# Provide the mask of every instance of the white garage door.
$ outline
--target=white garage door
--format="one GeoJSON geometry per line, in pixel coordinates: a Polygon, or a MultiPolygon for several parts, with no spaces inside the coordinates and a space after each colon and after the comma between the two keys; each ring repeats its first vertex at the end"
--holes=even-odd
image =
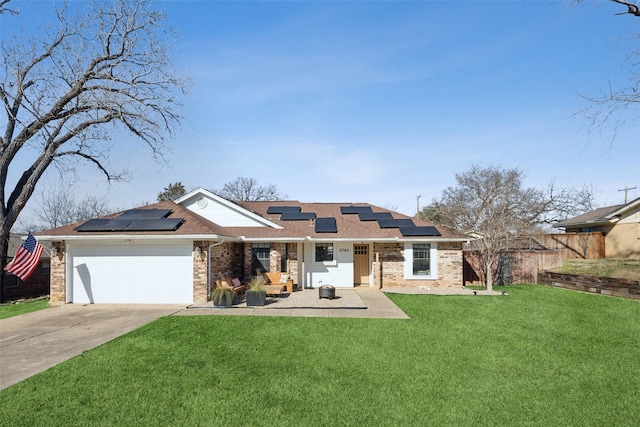
{"type": "Polygon", "coordinates": [[[149,244],[88,246],[80,245],[70,248],[71,261],[70,262],[73,272],[69,302],[78,303],[116,303],[139,304],[189,304],[193,302],[193,274],[192,245],[188,243],[167,245],[149,244]]]}

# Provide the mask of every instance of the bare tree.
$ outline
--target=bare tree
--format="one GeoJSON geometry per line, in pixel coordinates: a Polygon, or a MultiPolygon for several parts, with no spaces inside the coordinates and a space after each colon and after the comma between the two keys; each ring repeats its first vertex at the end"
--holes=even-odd
{"type": "MultiPolygon", "coordinates": [[[[587,107],[579,111],[577,115],[582,115],[589,121],[590,127],[589,133],[598,132],[602,138],[609,139],[612,144],[623,127],[636,123],[640,115],[640,89],[638,85],[640,81],[640,65],[638,58],[640,51],[632,50],[622,65],[627,70],[629,83],[625,86],[617,87],[610,82],[606,89],[592,95],[581,95],[588,103],[587,107]]],[[[640,8],[637,2],[622,0],[611,0],[627,9],[615,15],[629,15],[640,18],[640,8]]]]}
{"type": "MultiPolygon", "coordinates": [[[[185,90],[188,80],[176,73],[170,59],[169,43],[175,35],[164,24],[164,15],[152,9],[149,0],[116,0],[107,2],[88,2],[82,16],[74,16],[65,8],[55,10],[55,27],[47,30],[33,29],[38,35],[27,41],[18,33],[13,38],[5,37],[1,43],[0,100],[4,117],[0,123],[0,191],[0,237],[4,243],[2,253],[2,266],[6,261],[6,242],[10,231],[35,189],[37,183],[49,166],[54,164],[71,171],[78,162],[85,161],[95,166],[110,180],[123,178],[123,171],[113,170],[107,162],[109,150],[109,133],[121,129],[135,135],[149,147],[156,158],[161,159],[165,139],[180,123],[178,95],[185,90]],[[15,166],[18,153],[30,154],[35,147],[37,152],[12,189],[7,187],[9,167],[15,166]]],[[[8,13],[8,0],[1,0],[0,11],[13,19],[21,18],[20,14],[8,13]]],[[[25,17],[23,22],[27,24],[36,22],[25,17]]]]}
{"type": "Polygon", "coordinates": [[[565,217],[584,212],[592,207],[592,195],[586,189],[576,192],[568,188],[559,188],[551,183],[545,190],[524,187],[524,174],[519,168],[507,169],[499,167],[490,167],[484,168],[474,165],[468,170],[455,176],[457,185],[444,190],[442,196],[421,210],[421,218],[440,224],[448,226],[477,238],[475,243],[479,250],[485,283],[490,290],[492,287],[491,266],[497,254],[503,247],[506,235],[513,233],[529,233],[565,217]]]}
{"type": "Polygon", "coordinates": [[[273,184],[269,184],[266,186],[260,186],[255,178],[247,178],[240,176],[232,181],[225,183],[221,190],[213,191],[217,194],[227,199],[234,201],[272,201],[281,200],[288,197],[280,191],[277,186],[273,184]]]}
{"type": "Polygon", "coordinates": [[[40,188],[33,197],[35,204],[35,208],[33,214],[33,222],[26,224],[20,220],[23,229],[33,232],[50,228],[60,227],[65,225],[92,218],[103,216],[113,211],[109,206],[105,198],[88,195],[79,200],[73,191],[69,191],[75,186],[67,179],[62,178],[62,182],[56,185],[50,184],[40,188]]]}
{"type": "Polygon", "coordinates": [[[172,201],[177,199],[187,193],[184,186],[180,181],[175,183],[171,183],[160,192],[157,197],[157,201],[168,201],[166,200],[172,201]]]}

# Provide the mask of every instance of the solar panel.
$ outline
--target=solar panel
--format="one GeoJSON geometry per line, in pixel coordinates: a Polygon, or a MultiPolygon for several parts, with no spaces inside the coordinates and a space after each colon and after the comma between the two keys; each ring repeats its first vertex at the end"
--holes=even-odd
{"type": "Polygon", "coordinates": [[[159,219],[167,217],[171,213],[171,209],[162,209],[154,208],[152,209],[134,209],[128,210],[119,215],[118,218],[141,219],[159,219]]]}
{"type": "Polygon", "coordinates": [[[177,229],[184,222],[184,218],[163,218],[159,219],[138,219],[133,221],[129,225],[119,231],[173,231],[177,229]]]}
{"type": "Polygon", "coordinates": [[[327,217],[325,218],[316,218],[315,225],[315,232],[320,233],[337,233],[337,225],[335,217],[327,217]]]}
{"type": "Polygon", "coordinates": [[[440,232],[435,227],[431,226],[415,226],[411,227],[400,227],[400,231],[403,236],[441,236],[440,232]]]}
{"type": "Polygon", "coordinates": [[[82,224],[74,229],[79,232],[98,231],[119,231],[134,221],[133,219],[91,219],[82,224]]]}
{"type": "Polygon", "coordinates": [[[114,219],[93,219],[89,220],[74,229],[79,232],[108,232],[131,231],[171,231],[175,230],[184,222],[183,218],[136,219],[127,218],[123,219],[119,217],[114,219]]]}
{"type": "Polygon", "coordinates": [[[392,214],[388,212],[362,212],[358,214],[359,216],[360,221],[371,221],[388,220],[392,220],[393,218],[392,214]]]}
{"type": "Polygon", "coordinates": [[[267,214],[274,214],[293,213],[298,213],[302,210],[301,209],[300,207],[290,206],[270,206],[267,210],[267,214]]]}
{"type": "Polygon", "coordinates": [[[317,218],[315,213],[292,212],[285,212],[281,214],[281,220],[309,220],[317,218]]]}
{"type": "Polygon", "coordinates": [[[366,213],[368,212],[372,212],[371,207],[367,206],[344,206],[340,207],[341,214],[359,214],[362,212],[366,213]]]}
{"type": "Polygon", "coordinates": [[[415,225],[411,219],[379,219],[378,222],[380,228],[390,228],[411,227],[415,227],[415,225]]]}

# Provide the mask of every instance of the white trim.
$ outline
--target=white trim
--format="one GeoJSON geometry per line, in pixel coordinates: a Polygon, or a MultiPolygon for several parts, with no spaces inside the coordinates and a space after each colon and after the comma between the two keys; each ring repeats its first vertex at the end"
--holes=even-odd
{"type": "Polygon", "coordinates": [[[314,242],[313,245],[313,253],[312,262],[314,265],[335,266],[337,265],[337,255],[335,251],[336,250],[335,245],[331,242],[314,242]],[[332,251],[332,260],[330,261],[317,261],[316,258],[317,253],[317,249],[316,245],[320,243],[331,243],[332,251]]]}
{"type": "Polygon", "coordinates": [[[433,242],[405,242],[404,247],[404,280],[438,280],[438,254],[437,243],[433,242]],[[413,243],[421,244],[420,243],[430,243],[430,275],[413,275],[413,243]]]}
{"type": "Polygon", "coordinates": [[[304,238],[302,237],[253,237],[249,238],[245,236],[240,236],[240,240],[246,242],[259,242],[263,241],[276,242],[280,241],[285,242],[351,242],[374,243],[389,243],[396,242],[427,243],[449,242],[462,243],[467,243],[475,238],[460,238],[438,239],[412,238],[414,239],[402,238],[371,238],[353,237],[347,238],[313,237],[308,236],[304,238]]]}

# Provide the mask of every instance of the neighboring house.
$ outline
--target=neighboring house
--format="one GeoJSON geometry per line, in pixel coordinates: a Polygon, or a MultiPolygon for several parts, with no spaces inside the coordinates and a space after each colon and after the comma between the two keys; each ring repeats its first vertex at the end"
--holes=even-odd
{"type": "Polygon", "coordinates": [[[219,274],[229,274],[247,280],[258,271],[283,272],[292,277],[298,289],[316,288],[324,284],[342,288],[365,286],[377,289],[392,286],[419,287],[462,287],[462,246],[469,238],[451,230],[364,203],[302,203],[295,201],[233,203],[206,190],[197,189],[174,201],[161,202],[101,218],[37,233],[37,239],[50,241],[54,252],[51,264],[51,303],[165,303],[188,304],[206,302],[208,290],[219,274]]]}
{"type": "MultiPolygon", "coordinates": [[[[6,277],[4,285],[1,292],[2,300],[4,301],[28,297],[35,297],[48,294],[50,286],[50,258],[45,244],[45,249],[42,254],[39,264],[31,275],[24,282],[16,276],[10,273],[5,273],[6,277]]],[[[10,233],[7,261],[8,263],[12,260],[17,251],[24,241],[26,235],[10,233]]]]}
{"type": "Polygon", "coordinates": [[[564,228],[566,233],[585,233],[602,232],[605,237],[605,258],[640,258],[640,198],[625,204],[599,208],[581,215],[556,223],[555,227],[564,228]]]}

